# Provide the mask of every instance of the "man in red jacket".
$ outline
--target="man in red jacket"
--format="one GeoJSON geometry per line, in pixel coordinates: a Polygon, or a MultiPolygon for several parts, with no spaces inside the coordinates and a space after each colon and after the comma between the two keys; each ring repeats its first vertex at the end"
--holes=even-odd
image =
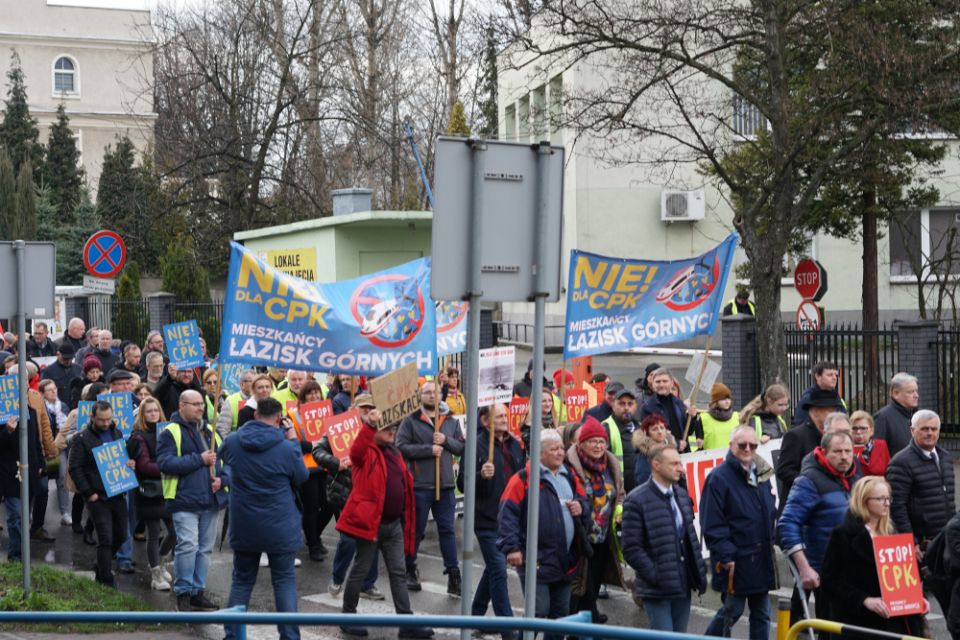
{"type": "MultiPolygon", "coordinates": [[[[342,612],[356,613],[361,587],[372,563],[376,561],[376,552],[379,547],[389,574],[390,586],[396,614],[411,615],[412,611],[406,583],[405,555],[412,555],[416,540],[416,511],[412,476],[394,443],[398,425],[389,425],[379,429],[380,412],[374,409],[363,419],[365,423],[349,451],[353,469],[353,486],[336,527],[338,531],[355,539],[357,552],[344,589],[342,612]]],[[[433,637],[433,630],[424,626],[400,629],[399,637],[423,639],[433,637]]],[[[343,633],[366,638],[369,632],[363,626],[341,626],[343,633]]]]}

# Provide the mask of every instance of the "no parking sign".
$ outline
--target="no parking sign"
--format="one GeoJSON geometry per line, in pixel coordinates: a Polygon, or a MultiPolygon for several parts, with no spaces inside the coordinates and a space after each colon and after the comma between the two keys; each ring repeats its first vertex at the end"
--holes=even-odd
{"type": "Polygon", "coordinates": [[[122,269],[126,258],[126,248],[122,239],[117,233],[107,230],[102,230],[93,234],[86,242],[83,253],[84,267],[93,276],[106,279],[115,277],[122,269]]]}

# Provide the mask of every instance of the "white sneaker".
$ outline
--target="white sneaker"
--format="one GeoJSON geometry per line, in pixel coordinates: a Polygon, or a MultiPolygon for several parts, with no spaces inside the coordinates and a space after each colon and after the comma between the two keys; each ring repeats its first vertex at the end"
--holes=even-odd
{"type": "Polygon", "coordinates": [[[166,561],[161,561],[160,566],[162,570],[163,576],[166,581],[172,584],[173,582],[173,577],[167,568],[168,564],[166,561]]]}
{"type": "Polygon", "coordinates": [[[268,567],[269,565],[269,560],[267,555],[265,554],[261,554],[259,561],[259,567],[263,568],[264,567],[268,567]]]}
{"type": "Polygon", "coordinates": [[[339,584],[331,582],[328,588],[328,593],[332,596],[339,596],[343,589],[343,584],[339,584]]]}
{"type": "Polygon", "coordinates": [[[62,514],[60,521],[61,525],[67,526],[71,526],[73,521],[72,522],[72,517],[68,514],[64,514],[63,516],[62,514]]]}
{"type": "Polygon", "coordinates": [[[151,587],[153,590],[164,591],[168,591],[171,589],[169,582],[164,579],[162,566],[159,566],[151,568],[151,587]]]}
{"type": "Polygon", "coordinates": [[[301,566],[302,564],[302,562],[300,558],[295,558],[294,566],[297,567],[301,566]]]}

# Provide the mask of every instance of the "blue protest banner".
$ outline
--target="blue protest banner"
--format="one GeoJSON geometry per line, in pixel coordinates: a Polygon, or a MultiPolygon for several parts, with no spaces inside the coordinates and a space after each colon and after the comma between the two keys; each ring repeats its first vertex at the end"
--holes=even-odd
{"type": "Polygon", "coordinates": [[[442,357],[461,352],[466,351],[466,333],[468,324],[469,302],[458,302],[438,301],[435,303],[436,311],[437,335],[437,345],[438,356],[442,357]]]}
{"type": "Polygon", "coordinates": [[[113,419],[125,439],[129,438],[132,433],[134,421],[133,394],[129,392],[121,392],[119,393],[103,393],[98,395],[97,399],[109,402],[113,410],[113,419]]]}
{"type": "Polygon", "coordinates": [[[5,423],[12,418],[19,418],[19,376],[15,374],[0,376],[0,422],[5,423]]]}
{"type": "Polygon", "coordinates": [[[684,260],[668,261],[636,260],[607,257],[575,250],[571,252],[564,343],[564,359],[686,340],[699,335],[712,335],[721,310],[724,291],[738,237],[734,232],[719,245],[705,254],[684,260]]]}
{"type": "Polygon", "coordinates": [[[128,458],[125,441],[112,441],[97,447],[92,450],[103,484],[107,497],[112,497],[138,487],[138,482],[134,471],[127,466],[128,458]]]}
{"type": "Polygon", "coordinates": [[[242,372],[251,368],[247,365],[236,363],[222,362],[219,367],[221,390],[228,395],[238,392],[240,389],[240,379],[242,372]]]}
{"type": "Polygon", "coordinates": [[[162,326],[166,347],[170,362],[178,369],[186,369],[205,365],[198,327],[196,319],[162,326]]]}
{"type": "Polygon", "coordinates": [[[77,420],[76,427],[78,432],[83,430],[90,424],[94,402],[92,401],[80,401],[78,405],[77,414],[77,420]]]}
{"type": "Polygon", "coordinates": [[[435,308],[430,296],[430,258],[422,258],[390,269],[351,280],[329,284],[308,282],[279,271],[241,245],[231,242],[231,257],[219,356],[226,361],[307,370],[374,376],[383,375],[413,361],[422,374],[434,373],[437,349],[435,308]]]}

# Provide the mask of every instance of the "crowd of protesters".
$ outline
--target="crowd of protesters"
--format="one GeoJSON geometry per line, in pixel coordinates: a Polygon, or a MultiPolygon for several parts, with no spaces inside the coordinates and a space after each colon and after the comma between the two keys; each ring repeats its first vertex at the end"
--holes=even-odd
{"type": "MultiPolygon", "coordinates": [[[[511,616],[507,568],[516,569],[523,588],[536,590],[536,615],[556,619],[578,610],[590,611],[597,625],[609,621],[600,603],[609,587],[631,591],[652,630],[686,632],[694,594],[717,590],[723,603],[705,633],[725,637],[749,607],[749,638],[768,639],[771,630],[770,595],[778,585],[778,553],[796,572],[792,617],[803,616],[812,594],[817,617],[900,633],[926,635],[924,615],[892,616],[881,597],[871,539],[896,532],[912,534],[923,568],[923,590],[938,600],[953,638],[960,638],[960,522],[955,507],[953,457],[939,445],[940,418],[919,405],[917,378],[900,372],[889,381],[890,403],[874,415],[850,408],[838,392],[838,368],[832,362],[817,363],[789,421],[790,390],[775,383],[738,410],[729,387],[715,383],[702,410],[680,395],[678,382],[668,369],[651,362],[632,386],[596,374],[602,397],[576,422],[568,421],[563,395],[574,383],[568,370],[543,377],[542,420],[534,425],[530,411],[516,432],[511,431],[507,405],[480,407],[475,478],[464,477],[465,429],[461,419],[469,412],[459,370],[448,366],[437,379],[420,380],[421,409],[396,424],[383,425],[364,378],[272,368],[242,371],[236,392],[225,393],[216,364],[180,370],[168,362],[161,333],[151,331],[142,344],[117,344],[111,333],[73,318],[59,342],[51,341],[45,323],[36,323],[27,344],[29,363],[29,478],[19,477],[18,418],[0,428],[0,487],[7,510],[8,560],[19,560],[21,535],[44,544],[53,540],[44,526],[52,480],[62,523],[96,548],[95,580],[115,586],[114,572],[133,573],[132,540],[145,540],[152,589],[172,592],[179,611],[211,611],[220,606],[205,588],[218,527],[225,521],[235,565],[227,605],[248,604],[259,567],[270,566],[277,611],[297,611],[295,572],[301,548],[317,563],[329,555],[320,535],[333,521],[338,535],[329,590],[347,613],[357,613],[361,598],[381,601],[377,554],[383,557],[395,613],[412,614],[409,592],[422,589],[418,553],[431,515],[440,545],[447,593],[459,597],[463,589],[456,531],[457,491],[476,485],[474,533],[485,565],[471,603],[473,615],[511,616]],[[136,419],[126,448],[140,487],[123,495],[107,496],[92,450],[121,438],[110,403],[96,399],[107,391],[132,393],[136,419]],[[337,457],[326,437],[311,443],[304,428],[302,406],[329,398],[335,415],[355,407],[364,423],[347,456],[337,457]],[[536,585],[525,585],[527,496],[531,464],[541,465],[536,585]],[[711,450],[727,452],[692,499],[682,453],[711,450]],[[20,523],[20,480],[29,482],[31,523],[20,523]],[[89,421],[81,425],[77,405],[93,400],[89,421]],[[526,458],[533,438],[540,440],[540,461],[526,458]],[[761,447],[777,444],[776,466],[761,447]]],[[[529,398],[536,374],[531,361],[513,394],[529,398]]],[[[433,630],[417,626],[400,631],[402,637],[431,638],[433,630]]],[[[7,374],[17,371],[15,355],[0,353],[7,374]]],[[[281,625],[281,638],[299,638],[296,626],[281,625]]],[[[344,634],[367,636],[362,626],[345,625],[344,634]]]]}

